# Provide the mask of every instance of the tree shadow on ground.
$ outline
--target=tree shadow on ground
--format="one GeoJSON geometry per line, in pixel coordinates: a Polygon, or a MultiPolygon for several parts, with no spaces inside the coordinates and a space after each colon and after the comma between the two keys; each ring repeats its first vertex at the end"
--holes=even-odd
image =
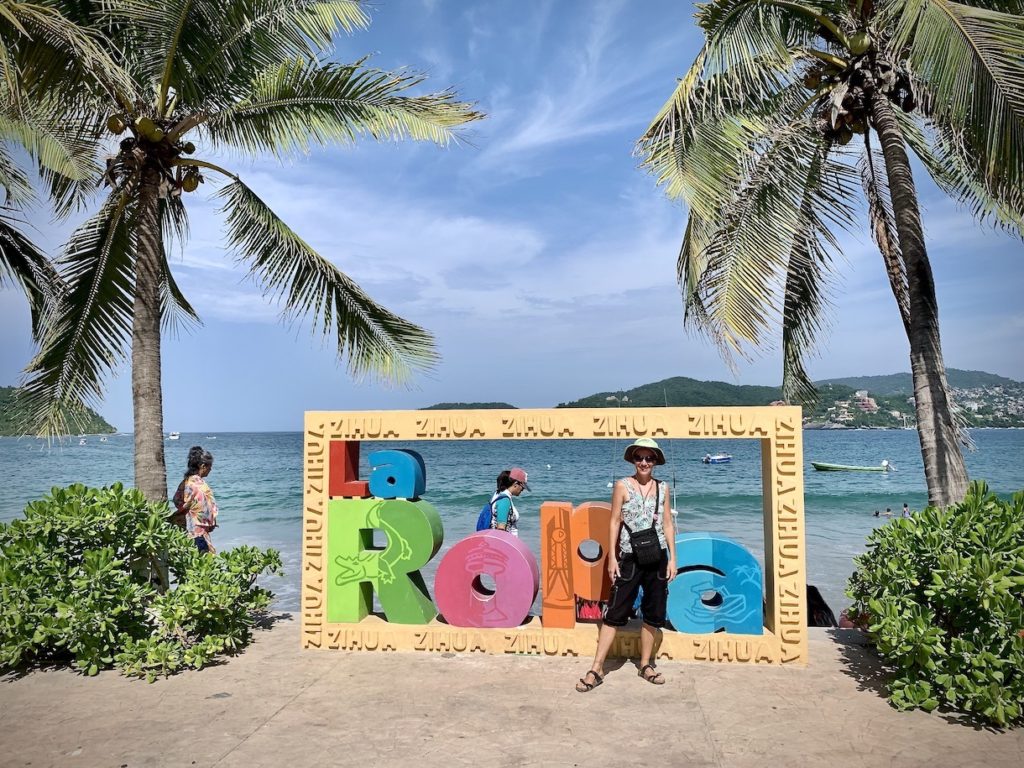
{"type": "Polygon", "coordinates": [[[254,630],[270,630],[277,624],[283,621],[290,621],[294,618],[290,612],[284,611],[278,612],[271,612],[257,617],[254,622],[253,627],[254,630]]]}
{"type": "MultiPolygon", "coordinates": [[[[888,685],[891,673],[875,649],[873,644],[862,631],[853,629],[832,629],[827,633],[839,647],[839,656],[842,663],[842,671],[856,681],[859,690],[872,692],[884,699],[888,699],[888,685]]],[[[969,713],[961,713],[940,707],[931,714],[942,719],[951,724],[970,728],[976,731],[987,731],[999,734],[1002,730],[969,713]]]]}

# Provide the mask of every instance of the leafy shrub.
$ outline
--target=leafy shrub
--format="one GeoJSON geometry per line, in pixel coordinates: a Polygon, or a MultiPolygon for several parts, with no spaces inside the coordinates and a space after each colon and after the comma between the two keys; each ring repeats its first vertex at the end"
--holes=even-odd
{"type": "Polygon", "coordinates": [[[1000,500],[982,483],[972,483],[964,501],[945,510],[930,507],[908,519],[898,519],[874,531],[868,539],[868,552],[855,560],[857,569],[848,582],[847,594],[855,601],[851,612],[865,622],[881,656],[895,671],[889,690],[891,703],[900,709],[920,708],[930,711],[941,705],[1004,726],[1021,719],[1024,702],[1024,527],[1024,492],[1017,492],[1010,501],[1000,500]]]}
{"type": "Polygon", "coordinates": [[[77,484],[64,489],[52,488],[50,495],[27,506],[23,518],[0,526],[0,669],[41,662],[73,663],[89,676],[115,664],[125,674],[153,679],[185,667],[200,668],[217,654],[234,652],[248,644],[254,622],[270,605],[272,594],[254,583],[260,574],[280,571],[279,553],[244,546],[215,556],[201,555],[183,531],[166,523],[167,503],[149,504],[140,492],[117,485],[97,490],[77,484]]]}

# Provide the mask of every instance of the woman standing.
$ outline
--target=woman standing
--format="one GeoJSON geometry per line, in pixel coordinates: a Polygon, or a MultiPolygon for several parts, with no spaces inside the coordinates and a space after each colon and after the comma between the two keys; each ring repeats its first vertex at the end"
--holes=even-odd
{"type": "Polygon", "coordinates": [[[210,533],[217,525],[218,508],[213,493],[205,479],[212,471],[213,455],[199,446],[194,446],[188,451],[188,468],[175,496],[175,506],[184,516],[186,530],[200,552],[212,554],[216,551],[210,538],[210,533]]]}
{"type": "Polygon", "coordinates": [[[653,478],[653,466],[665,464],[664,454],[652,438],[640,438],[626,449],[624,459],[635,466],[634,474],[615,483],[612,496],[609,552],[607,565],[612,581],[611,594],[605,610],[598,640],[597,651],[590,670],[577,682],[576,691],[588,692],[603,682],[604,662],[613,644],[618,628],[626,624],[639,591],[643,588],[639,676],[653,684],[661,685],[666,681],[651,660],[656,634],[665,625],[668,585],[676,576],[675,537],[667,484],[653,478]],[[646,537],[648,546],[642,546],[646,537]]]}
{"type": "Polygon", "coordinates": [[[518,537],[518,527],[519,513],[513,502],[513,498],[519,496],[523,490],[529,490],[527,482],[527,474],[522,468],[515,467],[504,471],[497,477],[497,488],[490,502],[492,512],[491,523],[491,528],[506,531],[518,537]]]}

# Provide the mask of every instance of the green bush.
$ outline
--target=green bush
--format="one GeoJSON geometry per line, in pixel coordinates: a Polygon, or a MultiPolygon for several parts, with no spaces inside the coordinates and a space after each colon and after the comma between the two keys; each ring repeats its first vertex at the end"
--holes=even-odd
{"type": "Polygon", "coordinates": [[[140,492],[117,485],[97,490],[80,485],[52,489],[50,495],[27,506],[23,518],[0,526],[0,670],[35,663],[73,663],[89,676],[115,664],[125,674],[153,679],[185,667],[200,668],[217,654],[234,652],[248,644],[254,622],[271,605],[272,593],[255,585],[258,575],[280,571],[280,554],[245,546],[214,556],[200,554],[184,532],[166,523],[167,504],[148,504],[140,492]]]}
{"type": "Polygon", "coordinates": [[[855,560],[857,569],[848,582],[847,595],[853,599],[853,619],[864,622],[882,657],[894,670],[889,689],[891,703],[900,709],[920,708],[930,711],[941,705],[1002,726],[1021,720],[1024,703],[1024,527],[1024,492],[1017,492],[1010,501],[1001,500],[982,483],[972,483],[964,502],[944,510],[930,507],[908,519],[898,519],[874,531],[868,539],[868,552],[855,560]]]}

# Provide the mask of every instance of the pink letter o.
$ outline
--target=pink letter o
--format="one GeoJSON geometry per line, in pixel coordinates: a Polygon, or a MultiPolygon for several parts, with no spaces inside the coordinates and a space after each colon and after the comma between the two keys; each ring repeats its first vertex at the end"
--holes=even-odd
{"type": "Polygon", "coordinates": [[[505,628],[519,626],[528,615],[539,588],[539,572],[536,560],[530,549],[516,537],[499,530],[483,530],[470,535],[453,546],[439,564],[435,579],[435,600],[444,620],[452,626],[482,628],[505,628]],[[495,591],[482,589],[479,577],[485,574],[494,579],[495,591]]]}

